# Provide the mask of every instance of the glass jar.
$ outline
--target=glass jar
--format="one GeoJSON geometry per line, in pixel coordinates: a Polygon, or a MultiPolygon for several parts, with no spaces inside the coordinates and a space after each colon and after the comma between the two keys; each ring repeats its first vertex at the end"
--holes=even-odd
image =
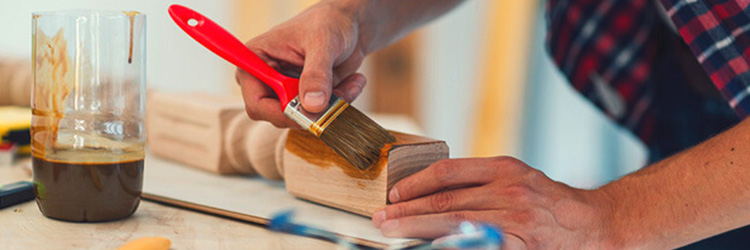
{"type": "Polygon", "coordinates": [[[32,110],[32,153],[33,175],[37,204],[44,215],[51,218],[69,221],[107,221],[128,217],[137,210],[142,190],[145,135],[144,119],[145,105],[145,16],[137,12],[109,11],[77,11],[34,13],[32,17],[32,65],[33,75],[32,110]]]}

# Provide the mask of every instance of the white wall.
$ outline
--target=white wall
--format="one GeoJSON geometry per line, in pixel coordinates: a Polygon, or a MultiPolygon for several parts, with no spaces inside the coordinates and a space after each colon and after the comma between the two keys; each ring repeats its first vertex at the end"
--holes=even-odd
{"type": "MultiPolygon", "coordinates": [[[[628,131],[614,124],[572,88],[550,59],[545,49],[544,39],[546,31],[544,16],[544,4],[540,4],[536,16],[530,56],[531,60],[527,80],[523,116],[515,119],[522,119],[521,143],[518,147],[518,157],[532,166],[543,171],[553,179],[578,187],[592,187],[600,185],[640,168],[646,163],[647,153],[641,142],[628,131]]],[[[469,130],[474,128],[476,100],[480,76],[476,74],[481,67],[483,21],[487,20],[485,11],[490,1],[467,1],[462,6],[426,27],[420,63],[422,80],[421,84],[422,96],[420,110],[425,131],[429,136],[446,140],[451,148],[451,157],[465,157],[470,155],[471,134],[469,130]]]]}
{"type": "Polygon", "coordinates": [[[169,91],[202,91],[216,93],[228,93],[230,85],[227,81],[234,82],[233,67],[195,42],[176,26],[167,14],[167,7],[173,3],[185,5],[198,10],[215,21],[231,29],[234,18],[231,15],[229,0],[210,1],[190,0],[163,1],[151,0],[108,1],[96,0],[29,0],[19,1],[1,0],[0,5],[0,52],[0,57],[18,57],[29,60],[31,53],[31,12],[79,9],[134,10],[139,11],[147,16],[147,78],[149,87],[169,91]]]}
{"type": "Polygon", "coordinates": [[[474,129],[476,98],[481,75],[478,75],[481,61],[483,20],[486,20],[483,9],[491,3],[488,1],[467,1],[460,6],[426,27],[423,40],[425,43],[420,52],[424,57],[419,60],[421,80],[420,84],[421,94],[420,110],[423,126],[428,136],[445,140],[451,149],[451,157],[466,157],[470,155],[472,134],[470,130],[474,129]]]}

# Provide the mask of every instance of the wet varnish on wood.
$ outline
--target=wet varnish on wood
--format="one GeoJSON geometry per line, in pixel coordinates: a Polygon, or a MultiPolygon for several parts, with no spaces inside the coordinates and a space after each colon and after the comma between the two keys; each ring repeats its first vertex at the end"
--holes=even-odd
{"type": "Polygon", "coordinates": [[[437,140],[395,132],[391,132],[396,139],[396,143],[388,144],[382,149],[379,161],[365,171],[355,167],[339,156],[322,142],[306,131],[296,130],[289,130],[283,154],[284,176],[286,183],[287,190],[295,196],[315,202],[370,217],[376,209],[387,205],[387,193],[396,182],[426,167],[433,162],[448,157],[448,148],[444,141],[437,140]]]}

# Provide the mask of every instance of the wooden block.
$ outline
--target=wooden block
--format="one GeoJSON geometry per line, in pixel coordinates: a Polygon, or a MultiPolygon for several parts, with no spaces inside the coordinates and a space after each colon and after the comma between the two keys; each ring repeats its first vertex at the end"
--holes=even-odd
{"type": "Polygon", "coordinates": [[[448,158],[449,154],[446,142],[427,138],[395,132],[391,132],[396,139],[395,143],[386,145],[381,152],[381,158],[375,165],[364,171],[353,166],[334,152],[321,141],[306,131],[296,130],[289,130],[283,153],[283,171],[287,189],[294,196],[369,217],[377,209],[387,205],[387,193],[393,185],[402,179],[426,167],[437,160],[448,158]]]}
{"type": "Polygon", "coordinates": [[[221,174],[227,174],[248,173],[247,168],[234,167],[233,163],[237,164],[241,161],[230,162],[224,141],[226,140],[235,141],[225,138],[227,129],[233,118],[250,120],[246,116],[241,98],[236,98],[194,93],[188,94],[174,94],[155,92],[149,92],[147,99],[147,129],[149,149],[153,153],[178,162],[205,170],[221,174]]]}
{"type": "Polygon", "coordinates": [[[283,177],[278,170],[281,164],[275,149],[285,130],[275,127],[269,123],[249,119],[244,110],[244,102],[238,97],[192,93],[191,94],[150,92],[148,95],[147,128],[149,147],[152,153],[184,164],[219,174],[258,174],[267,179],[279,180],[283,177]]]}

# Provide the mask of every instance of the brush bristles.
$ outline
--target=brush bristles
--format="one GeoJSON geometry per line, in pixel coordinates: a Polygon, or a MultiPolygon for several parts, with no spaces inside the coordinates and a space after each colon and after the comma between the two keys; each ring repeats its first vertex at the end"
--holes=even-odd
{"type": "Polygon", "coordinates": [[[349,105],[323,132],[319,138],[323,141],[338,154],[354,166],[364,171],[379,160],[381,149],[388,143],[395,142],[395,138],[386,130],[358,110],[349,105]]]}

